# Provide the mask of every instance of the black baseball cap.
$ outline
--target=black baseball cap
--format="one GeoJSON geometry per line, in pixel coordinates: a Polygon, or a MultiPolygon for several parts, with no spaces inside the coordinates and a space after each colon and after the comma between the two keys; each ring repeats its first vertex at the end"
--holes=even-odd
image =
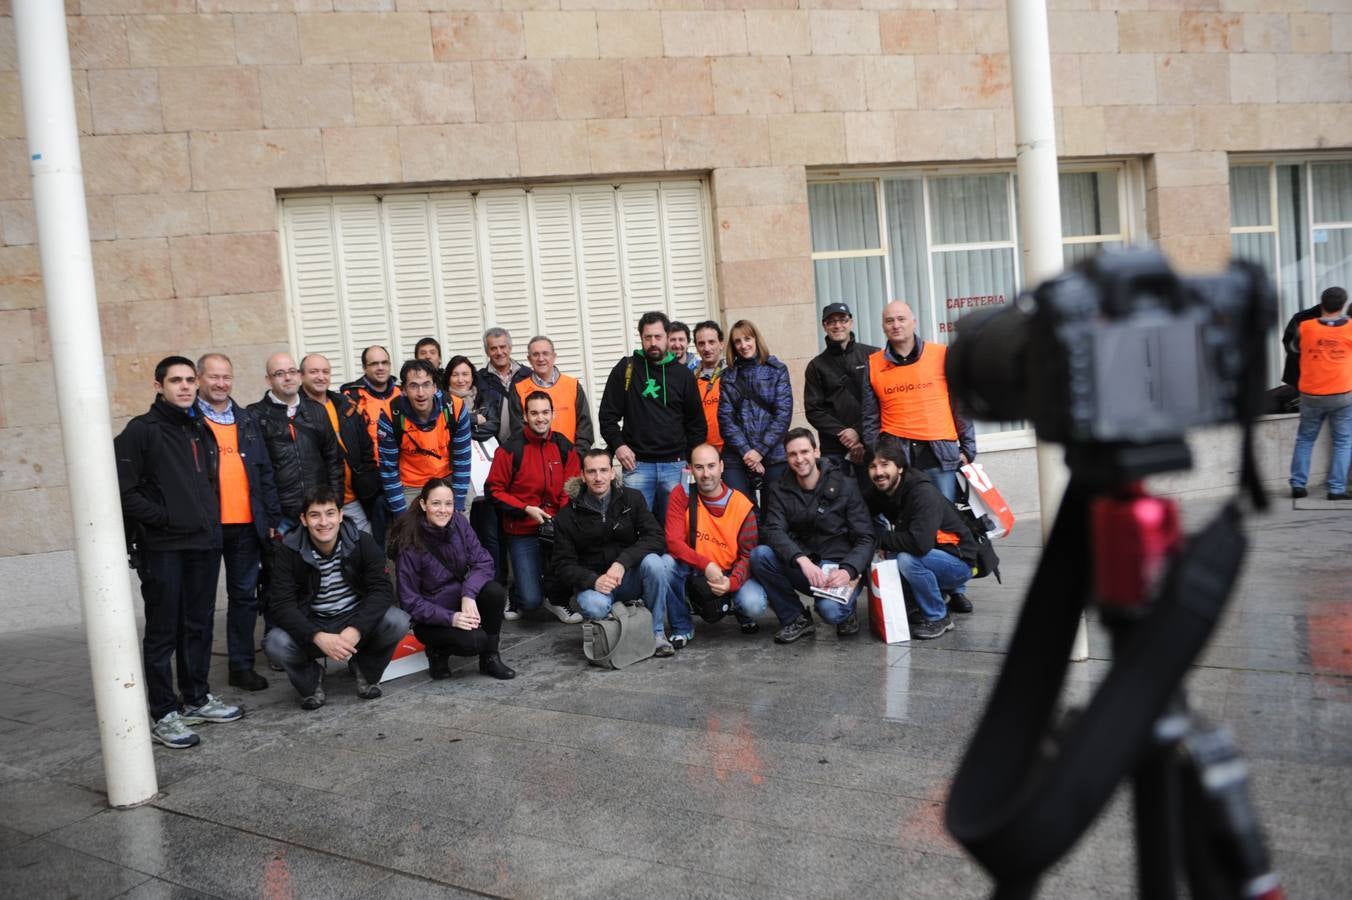
{"type": "Polygon", "coordinates": [[[835,315],[843,315],[852,318],[852,314],[848,305],[842,302],[838,302],[829,304],[823,308],[821,318],[823,322],[835,315]]]}

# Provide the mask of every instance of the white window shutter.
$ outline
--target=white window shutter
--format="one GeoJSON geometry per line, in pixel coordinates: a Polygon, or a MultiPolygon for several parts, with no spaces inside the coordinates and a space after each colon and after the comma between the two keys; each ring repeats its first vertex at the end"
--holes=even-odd
{"type": "Polygon", "coordinates": [[[351,378],[352,363],[346,351],[340,312],[342,308],[338,282],[331,197],[287,199],[282,205],[288,280],[298,354],[313,352],[324,354],[330,361],[335,385],[351,378]]]}
{"type": "Polygon", "coordinates": [[[658,185],[654,184],[621,185],[617,192],[620,212],[620,232],[622,256],[623,286],[630,316],[634,321],[646,311],[667,309],[661,228],[659,220],[660,201],[658,185]]]}
{"type": "Polygon", "coordinates": [[[481,247],[485,258],[483,267],[485,286],[486,313],[488,320],[512,333],[515,354],[519,361],[524,355],[524,344],[535,331],[532,265],[526,196],[522,189],[480,191],[477,201],[480,224],[481,247]]]}
{"type": "MultiPolygon", "coordinates": [[[[374,196],[339,196],[334,199],[334,215],[337,237],[338,271],[344,304],[343,310],[346,327],[346,358],[354,369],[364,348],[373,344],[389,345],[391,336],[388,295],[386,289],[386,273],[381,231],[379,201],[374,196]]],[[[397,360],[397,348],[389,347],[391,358],[397,360]]]]}
{"type": "Polygon", "coordinates": [[[438,304],[433,276],[433,259],[428,219],[427,197],[423,195],[388,195],[382,202],[386,245],[389,257],[390,296],[397,333],[389,352],[396,369],[404,361],[412,358],[417,341],[425,337],[438,335],[438,304]]]}
{"type": "Polygon", "coordinates": [[[625,307],[621,273],[616,192],[607,185],[591,188],[578,188],[575,192],[575,229],[578,236],[578,258],[580,262],[582,305],[579,318],[586,323],[582,333],[589,401],[596,412],[610,370],[618,359],[630,352],[633,324],[625,307]]]}
{"type": "Polygon", "coordinates": [[[469,193],[434,194],[431,199],[433,233],[437,259],[436,272],[442,304],[442,340],[447,361],[455,355],[465,355],[475,362],[476,367],[482,364],[482,333],[486,329],[479,271],[479,257],[474,200],[469,193]]]}
{"type": "Polygon", "coordinates": [[[663,183],[661,187],[661,219],[664,235],[663,245],[668,301],[667,310],[672,319],[683,321],[691,327],[708,316],[709,279],[706,252],[705,216],[701,184],[693,182],[663,183]]]}
{"type": "Polygon", "coordinates": [[[584,377],[582,343],[583,322],[580,313],[580,296],[573,223],[573,201],[571,189],[539,188],[528,195],[535,260],[534,272],[539,331],[553,340],[559,369],[576,377],[584,377]]]}

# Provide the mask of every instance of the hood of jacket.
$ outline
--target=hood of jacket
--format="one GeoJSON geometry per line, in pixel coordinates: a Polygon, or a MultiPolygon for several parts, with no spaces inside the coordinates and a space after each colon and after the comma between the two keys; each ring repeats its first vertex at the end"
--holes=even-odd
{"type": "MultiPolygon", "coordinates": [[[[569,496],[571,501],[578,501],[587,489],[585,478],[581,476],[574,476],[567,479],[564,487],[569,496]]],[[[622,478],[618,476],[612,476],[609,496],[613,499],[622,487],[622,478]]]]}
{"type": "MultiPolygon", "coordinates": [[[[284,545],[300,554],[301,559],[308,565],[317,569],[318,565],[314,558],[316,551],[307,529],[302,524],[287,534],[283,541],[284,545]]],[[[361,534],[354,523],[344,519],[340,524],[337,544],[334,551],[342,558],[350,556],[355,550],[361,534]]]]}

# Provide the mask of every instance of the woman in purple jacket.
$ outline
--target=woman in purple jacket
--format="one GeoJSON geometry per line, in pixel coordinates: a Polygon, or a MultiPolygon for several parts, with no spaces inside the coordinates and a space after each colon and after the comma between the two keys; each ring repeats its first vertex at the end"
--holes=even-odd
{"type": "Polygon", "coordinates": [[[425,645],[431,679],[450,677],[449,656],[479,656],[479,672],[498,679],[512,679],[516,674],[499,656],[499,638],[507,596],[505,588],[493,580],[493,561],[478,540],[465,517],[456,515],[454,492],[448,479],[431,479],[424,486],[416,502],[398,522],[390,534],[390,555],[396,559],[399,601],[412,620],[413,634],[425,645]]]}

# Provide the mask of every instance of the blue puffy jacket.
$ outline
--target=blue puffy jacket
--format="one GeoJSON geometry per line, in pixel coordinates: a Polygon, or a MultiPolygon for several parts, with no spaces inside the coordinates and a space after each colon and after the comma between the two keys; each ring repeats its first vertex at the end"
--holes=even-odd
{"type": "Polygon", "coordinates": [[[786,458],[782,442],[791,422],[793,400],[788,368],[773,355],[764,363],[740,357],[721,374],[718,420],[725,453],[734,452],[738,458],[753,449],[759,451],[765,463],[783,462],[786,458]]]}

